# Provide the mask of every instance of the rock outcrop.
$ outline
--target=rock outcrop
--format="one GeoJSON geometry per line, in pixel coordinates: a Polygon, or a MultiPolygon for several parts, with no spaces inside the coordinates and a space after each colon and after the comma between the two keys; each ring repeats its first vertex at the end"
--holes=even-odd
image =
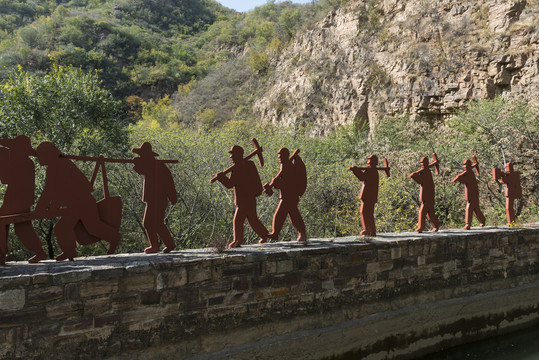
{"type": "Polygon", "coordinates": [[[383,116],[401,114],[426,117],[430,120],[441,119],[453,113],[469,100],[490,98],[512,92],[538,104],[539,80],[539,1],[517,1],[483,0],[476,1],[390,0],[371,1],[353,0],[343,7],[330,13],[310,30],[298,36],[271,65],[273,71],[266,96],[255,104],[255,111],[266,121],[295,126],[308,125],[314,134],[322,134],[342,124],[368,124],[372,130],[383,116]]]}

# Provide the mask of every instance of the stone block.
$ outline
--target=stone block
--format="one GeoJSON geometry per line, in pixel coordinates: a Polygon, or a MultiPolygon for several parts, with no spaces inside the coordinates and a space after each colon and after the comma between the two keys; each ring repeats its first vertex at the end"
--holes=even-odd
{"type": "Polygon", "coordinates": [[[75,283],[70,283],[65,285],[64,286],[64,299],[67,301],[76,301],[80,300],[80,291],[79,284],[75,283]]]}
{"type": "Polygon", "coordinates": [[[40,304],[50,302],[64,298],[64,290],[62,286],[47,286],[49,287],[44,287],[32,289],[28,290],[28,304],[40,304]]]}
{"type": "Polygon", "coordinates": [[[238,291],[244,291],[249,290],[250,286],[250,281],[248,280],[235,280],[233,283],[232,289],[238,291]]]}
{"type": "Polygon", "coordinates": [[[286,287],[282,287],[280,288],[263,290],[259,291],[256,292],[256,296],[255,297],[257,301],[263,300],[266,299],[273,299],[282,297],[289,296],[290,292],[290,289],[286,287]]]}
{"type": "Polygon", "coordinates": [[[188,282],[189,284],[201,282],[206,281],[212,279],[212,275],[211,268],[207,267],[208,268],[189,268],[188,271],[188,282]]]}
{"type": "Polygon", "coordinates": [[[110,326],[115,327],[120,323],[120,316],[119,314],[111,313],[113,314],[108,314],[97,316],[94,317],[94,326],[95,328],[108,327],[110,326]]]}
{"type": "Polygon", "coordinates": [[[43,273],[39,273],[32,276],[32,283],[35,285],[48,285],[52,284],[53,280],[53,276],[50,274],[43,273]]]}
{"type": "Polygon", "coordinates": [[[93,328],[93,317],[86,316],[88,317],[84,317],[76,319],[68,320],[63,323],[61,330],[60,335],[68,335],[69,333],[80,332],[88,329],[93,328]]]}
{"type": "Polygon", "coordinates": [[[151,291],[146,291],[141,293],[140,299],[140,303],[143,305],[152,305],[159,304],[161,299],[161,292],[160,292],[153,290],[149,290],[151,291]]]}
{"type": "Polygon", "coordinates": [[[58,348],[70,347],[74,347],[86,341],[86,335],[84,334],[76,334],[74,335],[59,336],[54,338],[53,337],[52,343],[53,347],[58,348]]]}
{"type": "Polygon", "coordinates": [[[14,289],[12,290],[4,290],[0,292],[0,311],[14,311],[18,310],[23,309],[25,305],[25,301],[26,291],[23,289],[14,289]]]}
{"type": "Polygon", "coordinates": [[[92,274],[90,270],[86,270],[72,271],[53,275],[53,283],[57,285],[62,285],[67,283],[78,282],[82,282],[91,278],[92,274]]]}
{"type": "Polygon", "coordinates": [[[181,267],[176,269],[173,271],[162,272],[158,273],[156,280],[156,289],[158,290],[174,288],[182,286],[186,284],[188,279],[187,276],[187,271],[185,267],[181,267]]]}
{"type": "Polygon", "coordinates": [[[76,317],[80,317],[82,314],[83,307],[81,302],[67,302],[63,303],[55,304],[45,306],[47,317],[51,320],[55,320],[68,319],[76,317]]]}
{"type": "Polygon", "coordinates": [[[24,326],[20,326],[12,328],[11,328],[7,331],[6,338],[7,341],[12,344],[19,344],[25,341],[29,338],[29,330],[27,325],[22,325],[24,326]]]}
{"type": "Polygon", "coordinates": [[[0,289],[3,290],[25,287],[29,286],[31,284],[32,278],[29,276],[19,276],[15,277],[10,277],[0,278],[0,289]]]}
{"type": "Polygon", "coordinates": [[[256,264],[250,263],[234,265],[223,266],[222,272],[222,276],[225,277],[232,276],[236,277],[241,276],[253,276],[259,274],[259,264],[255,263],[256,264]]]}
{"type": "Polygon", "coordinates": [[[86,282],[80,285],[80,296],[84,298],[87,297],[98,296],[115,293],[118,291],[118,280],[103,280],[99,281],[86,282]]]}
{"type": "Polygon", "coordinates": [[[114,294],[111,298],[111,304],[113,311],[123,311],[132,308],[136,306],[140,303],[139,298],[139,294],[131,293],[133,294],[114,294]]]}
{"type": "Polygon", "coordinates": [[[350,278],[357,277],[361,276],[367,272],[367,269],[369,264],[361,263],[362,264],[352,265],[340,266],[338,269],[337,276],[340,277],[346,277],[350,278]]]}
{"type": "Polygon", "coordinates": [[[252,279],[251,281],[251,285],[253,289],[257,289],[271,287],[273,284],[274,277],[272,276],[263,276],[261,277],[257,277],[252,279]]]}
{"type": "Polygon", "coordinates": [[[96,315],[105,313],[111,310],[111,299],[108,297],[102,297],[98,298],[88,299],[83,302],[83,309],[84,315],[96,315]]]}
{"type": "Polygon", "coordinates": [[[43,321],[46,317],[45,311],[40,307],[34,306],[36,307],[27,307],[22,310],[14,311],[0,311],[0,328],[26,325],[29,323],[37,323],[43,321]]]}
{"type": "Polygon", "coordinates": [[[149,290],[155,290],[155,279],[154,275],[149,275],[143,274],[145,275],[138,275],[120,279],[120,289],[123,293],[138,292],[149,290]]]}

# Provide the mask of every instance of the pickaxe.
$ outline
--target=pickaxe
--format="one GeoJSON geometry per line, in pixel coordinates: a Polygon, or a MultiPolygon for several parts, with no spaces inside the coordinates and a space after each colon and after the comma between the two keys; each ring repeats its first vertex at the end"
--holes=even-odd
{"type": "MultiPolygon", "coordinates": [[[[437,157],[436,153],[432,153],[433,158],[433,162],[429,164],[428,164],[426,168],[429,168],[434,166],[436,175],[439,175],[439,161],[437,157]]],[[[424,171],[423,167],[422,169],[418,170],[413,173],[409,175],[409,178],[413,178],[411,177],[415,174],[422,174],[423,170],[424,171]]]]}
{"type": "Polygon", "coordinates": [[[475,170],[477,175],[478,176],[480,175],[479,164],[475,155],[472,155],[472,159],[474,162],[471,167],[476,169],[475,170]]]}
{"type": "MultiPolygon", "coordinates": [[[[263,149],[255,138],[252,138],[251,141],[253,144],[255,148],[255,150],[249,154],[244,158],[244,160],[248,160],[256,155],[258,156],[258,159],[260,167],[263,167],[264,163],[264,160],[262,155],[263,149]]],[[[223,174],[227,174],[233,170],[236,165],[234,164],[222,172],[223,174]]],[[[217,175],[210,179],[211,183],[215,182],[217,179],[217,175]]]]}
{"type": "Polygon", "coordinates": [[[435,170],[435,174],[438,175],[439,175],[440,170],[439,169],[439,161],[437,157],[436,153],[432,153],[433,160],[434,161],[427,166],[431,167],[434,166],[435,170]]]}
{"type": "MultiPolygon", "coordinates": [[[[273,179],[270,183],[266,183],[263,185],[264,191],[268,196],[272,196],[274,192],[272,188],[273,186],[273,179]]],[[[289,158],[289,161],[293,160],[299,153],[301,151],[298,149],[296,149],[289,158]]],[[[281,169],[278,174],[274,177],[274,179],[279,177],[281,175],[282,171],[281,169]]]]}
{"type": "MultiPolygon", "coordinates": [[[[390,168],[388,164],[388,160],[385,158],[383,158],[384,167],[379,168],[375,168],[376,170],[383,171],[385,172],[385,176],[388,177],[390,176],[390,168]]],[[[349,170],[352,170],[352,168],[356,168],[356,169],[365,171],[365,170],[370,169],[372,168],[366,167],[357,167],[351,166],[353,167],[348,167],[349,170]]]]}

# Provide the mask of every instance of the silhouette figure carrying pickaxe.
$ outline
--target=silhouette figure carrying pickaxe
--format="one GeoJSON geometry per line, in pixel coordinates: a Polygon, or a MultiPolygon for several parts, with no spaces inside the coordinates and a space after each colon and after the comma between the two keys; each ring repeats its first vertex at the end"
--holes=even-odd
{"type": "Polygon", "coordinates": [[[464,172],[456,176],[452,181],[453,183],[457,181],[465,185],[465,198],[467,202],[466,208],[464,229],[469,230],[472,222],[472,216],[475,214],[480,223],[481,228],[485,225],[485,217],[481,211],[479,205],[479,192],[476,178],[471,169],[474,168],[478,177],[480,173],[477,159],[474,154],[472,158],[474,162],[473,166],[469,159],[466,159],[463,164],[464,172]]]}
{"type": "Polygon", "coordinates": [[[506,172],[504,172],[498,168],[494,168],[492,172],[493,179],[497,182],[501,181],[505,186],[506,207],[507,225],[509,226],[516,220],[516,216],[514,206],[514,199],[520,199],[522,195],[522,191],[520,181],[520,171],[514,171],[513,165],[510,161],[506,165],[506,172]]]}
{"type": "Polygon", "coordinates": [[[306,227],[298,207],[299,200],[306,190],[307,181],[306,168],[299,154],[299,149],[296,149],[290,157],[288,148],[281,148],[278,152],[278,159],[280,163],[280,170],[270,183],[264,184],[264,191],[270,197],[273,193],[272,188],[280,189],[280,200],[273,217],[272,230],[268,237],[272,239],[277,240],[287,215],[292,225],[298,232],[297,241],[307,243],[306,227]]]}
{"type": "Polygon", "coordinates": [[[410,174],[409,177],[420,184],[420,190],[419,199],[421,203],[419,211],[417,228],[414,230],[420,233],[424,230],[425,224],[425,216],[428,218],[432,226],[432,231],[437,232],[440,224],[435,214],[434,208],[435,200],[435,188],[432,174],[429,168],[434,166],[436,175],[439,175],[439,162],[435,153],[433,153],[433,162],[429,164],[428,160],[425,156],[421,160],[421,169],[410,174]]]}
{"type": "Polygon", "coordinates": [[[378,163],[378,159],[376,155],[370,155],[368,159],[366,168],[362,168],[354,166],[348,167],[360,181],[363,181],[363,185],[359,197],[362,201],[360,211],[363,230],[360,233],[360,235],[372,236],[376,236],[376,229],[374,217],[374,208],[378,198],[379,178],[378,171],[382,170],[388,178],[390,175],[390,168],[387,159],[383,158],[384,167],[380,168],[376,167],[378,163]]]}
{"type": "Polygon", "coordinates": [[[254,151],[244,158],[244,151],[241,146],[235,145],[229,151],[231,160],[234,164],[224,171],[217,173],[210,181],[213,183],[216,179],[220,182],[227,188],[234,188],[234,192],[236,209],[233,221],[233,234],[234,238],[228,247],[239,247],[244,241],[244,223],[246,218],[251,227],[260,237],[260,242],[265,242],[268,235],[268,231],[259,219],[257,215],[256,206],[256,198],[262,193],[263,189],[261,181],[258,172],[254,163],[248,160],[257,154],[261,168],[264,163],[262,155],[263,150],[258,143],[256,139],[250,139],[255,147],[254,151]],[[225,175],[231,173],[230,178],[225,175]]]}

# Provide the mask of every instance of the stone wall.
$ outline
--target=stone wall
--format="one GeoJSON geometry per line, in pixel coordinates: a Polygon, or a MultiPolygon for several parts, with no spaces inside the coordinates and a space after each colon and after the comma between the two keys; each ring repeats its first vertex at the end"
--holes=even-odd
{"type": "Polygon", "coordinates": [[[368,244],[360,238],[314,239],[307,246],[291,243],[246,246],[219,254],[206,250],[194,250],[152,255],[127,254],[102,257],[78,258],[74,262],[12,263],[0,269],[0,359],[93,359],[100,358],[123,359],[221,359],[330,358],[337,355],[348,355],[352,358],[374,359],[409,358],[440,348],[490,336],[539,323],[539,266],[537,261],[539,228],[537,224],[526,228],[516,229],[489,227],[470,231],[448,230],[437,233],[411,234],[381,234],[368,244]]]}

